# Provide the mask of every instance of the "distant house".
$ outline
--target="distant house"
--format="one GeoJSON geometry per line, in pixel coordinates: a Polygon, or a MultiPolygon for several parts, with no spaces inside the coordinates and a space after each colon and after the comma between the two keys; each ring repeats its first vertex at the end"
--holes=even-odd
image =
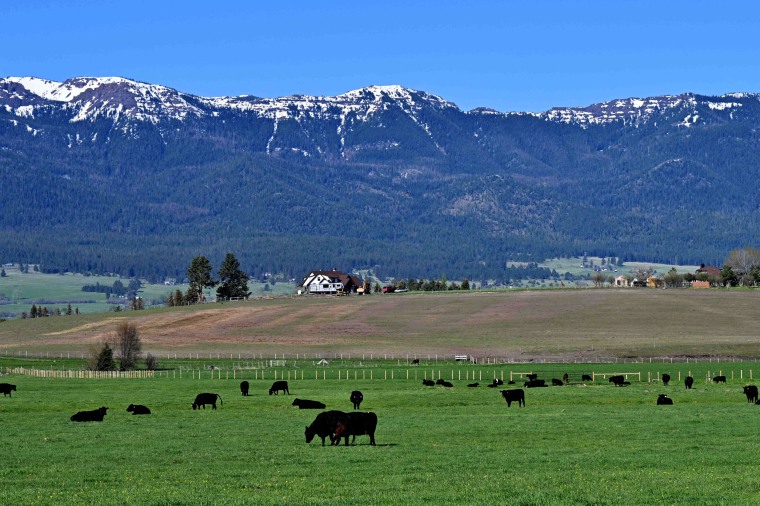
{"type": "Polygon", "coordinates": [[[176,279],[174,278],[166,278],[164,282],[164,285],[167,286],[172,286],[176,285],[176,279]]]}
{"type": "Polygon", "coordinates": [[[617,287],[628,287],[629,285],[629,281],[627,277],[623,276],[617,276],[614,280],[614,286],[617,287]]]}
{"type": "Polygon", "coordinates": [[[306,293],[331,295],[340,294],[347,294],[358,291],[356,290],[363,286],[358,277],[335,270],[316,270],[311,272],[303,278],[302,286],[306,293]]]}
{"type": "Polygon", "coordinates": [[[721,269],[717,267],[703,264],[695,271],[696,275],[705,273],[709,278],[721,278],[721,269]]]}
{"type": "Polygon", "coordinates": [[[691,282],[691,287],[694,288],[710,288],[711,284],[707,281],[700,281],[696,280],[691,282]]]}

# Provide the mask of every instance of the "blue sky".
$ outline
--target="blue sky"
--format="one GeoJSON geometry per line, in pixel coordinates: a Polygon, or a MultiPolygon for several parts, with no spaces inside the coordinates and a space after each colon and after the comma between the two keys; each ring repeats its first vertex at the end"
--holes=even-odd
{"type": "Polygon", "coordinates": [[[369,85],[399,84],[439,95],[466,110],[483,105],[502,111],[542,111],[555,106],[581,106],[617,98],[640,97],[687,92],[718,94],[740,91],[760,92],[760,2],[650,1],[448,1],[422,2],[389,0],[381,2],[341,1],[188,1],[31,0],[0,3],[0,76],[34,76],[58,81],[77,76],[122,76],[205,96],[250,94],[268,98],[293,94],[334,95],[369,85]]]}

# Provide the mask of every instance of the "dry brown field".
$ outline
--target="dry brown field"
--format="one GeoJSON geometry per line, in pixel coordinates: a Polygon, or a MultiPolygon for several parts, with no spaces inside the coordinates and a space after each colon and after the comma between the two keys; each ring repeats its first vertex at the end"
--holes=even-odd
{"type": "Polygon", "coordinates": [[[297,297],[118,313],[10,321],[0,324],[0,353],[24,351],[31,353],[86,352],[112,334],[118,322],[127,319],[138,327],[145,351],[156,353],[254,353],[269,356],[275,353],[420,354],[462,354],[520,359],[541,358],[548,360],[603,359],[618,357],[760,357],[760,292],[742,290],[576,289],[556,290],[406,294],[336,297],[297,297]]]}

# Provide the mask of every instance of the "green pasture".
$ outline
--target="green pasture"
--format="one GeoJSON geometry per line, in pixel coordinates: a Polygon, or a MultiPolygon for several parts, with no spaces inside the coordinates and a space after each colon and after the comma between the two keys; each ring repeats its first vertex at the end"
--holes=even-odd
{"type": "MultiPolygon", "coordinates": [[[[117,279],[125,286],[129,285],[129,279],[112,276],[87,275],[70,273],[62,274],[46,274],[38,272],[21,273],[17,267],[5,267],[6,277],[0,277],[0,292],[10,304],[0,304],[0,313],[11,313],[20,315],[24,310],[28,314],[33,304],[44,306],[53,311],[57,308],[64,312],[70,302],[73,310],[77,308],[84,314],[113,311],[115,304],[107,304],[105,293],[82,292],[82,286],[98,284],[111,287],[117,279]]],[[[183,294],[187,291],[188,285],[177,285],[151,284],[144,281],[139,293],[148,307],[152,302],[165,300],[169,293],[174,293],[178,288],[183,294]]],[[[293,284],[280,282],[269,286],[269,290],[265,290],[265,283],[249,282],[249,288],[252,297],[292,295],[295,289],[293,284]]],[[[213,294],[210,289],[208,293],[210,298],[213,294]]],[[[122,305],[128,302],[123,300],[122,305]]]]}
{"type": "MultiPolygon", "coordinates": [[[[646,270],[651,267],[658,275],[664,275],[674,267],[680,274],[693,273],[699,268],[699,265],[680,265],[644,262],[626,262],[616,271],[611,272],[605,271],[607,275],[632,275],[637,269],[646,270]]],[[[538,263],[538,266],[556,270],[561,275],[567,272],[576,276],[590,276],[595,272],[589,267],[581,267],[582,261],[582,257],[575,257],[573,258],[562,258],[548,259],[543,262],[538,263]]],[[[601,266],[602,258],[590,256],[586,259],[593,262],[595,266],[601,266]]]]}
{"type": "MultiPolygon", "coordinates": [[[[528,505],[755,504],[760,503],[759,442],[755,429],[760,407],[746,402],[741,388],[760,367],[758,363],[517,364],[478,366],[451,363],[425,364],[415,368],[381,361],[364,368],[345,362],[342,367],[311,368],[297,369],[234,369],[233,364],[221,364],[221,378],[183,374],[181,379],[169,370],[162,377],[142,379],[57,379],[8,374],[1,379],[19,386],[13,397],[0,397],[3,504],[524,504],[528,505]],[[378,414],[377,447],[370,447],[366,435],[348,447],[322,447],[318,439],[307,445],[302,432],[319,411],[298,410],[290,404],[295,397],[322,401],[331,409],[350,410],[349,393],[356,388],[364,392],[363,410],[378,414]],[[496,388],[468,388],[458,372],[469,377],[509,376],[509,372],[534,372],[547,379],[569,372],[570,386],[526,389],[526,407],[507,407],[496,388]],[[579,381],[581,373],[641,372],[653,382],[632,380],[630,387],[615,387],[602,378],[593,383],[579,381]],[[220,392],[224,403],[218,410],[193,411],[190,406],[197,392],[220,392]],[[71,423],[68,418],[77,411],[107,405],[110,411],[103,423],[71,423]],[[266,395],[276,370],[279,377],[291,373],[290,395],[266,395]],[[419,375],[454,377],[454,389],[421,386],[419,375]],[[690,372],[696,379],[693,391],[674,380],[666,387],[656,380],[663,371],[676,378],[690,372]],[[155,414],[135,417],[124,411],[129,403],[148,405],[155,414]],[[251,397],[241,397],[238,387],[241,372],[251,383],[251,397]],[[728,384],[712,384],[705,379],[719,370],[729,377],[728,384]],[[673,406],[655,406],[655,398],[665,392],[676,402],[673,406]],[[370,369],[374,379],[354,379],[370,369]],[[383,371],[393,371],[393,379],[379,379],[383,371]],[[418,379],[406,379],[406,371],[415,371],[418,379]],[[224,379],[234,370],[237,379],[224,379]],[[254,378],[265,371],[265,380],[254,378]]],[[[53,361],[37,361],[39,368],[57,368],[53,361]]],[[[185,371],[201,365],[192,361],[183,365],[185,371]]],[[[3,358],[2,366],[19,365],[3,358]]]]}

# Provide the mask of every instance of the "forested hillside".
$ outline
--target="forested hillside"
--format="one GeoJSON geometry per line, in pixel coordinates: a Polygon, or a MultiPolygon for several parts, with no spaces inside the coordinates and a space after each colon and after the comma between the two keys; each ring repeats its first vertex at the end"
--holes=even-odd
{"type": "Polygon", "coordinates": [[[540,261],[548,257],[589,255],[677,263],[720,263],[731,249],[749,244],[760,234],[758,180],[760,104],[756,95],[699,96],[691,95],[611,102],[580,109],[556,109],[540,114],[504,114],[485,109],[465,112],[440,97],[399,87],[372,87],[335,97],[233,98],[208,99],[157,86],[120,79],[80,78],[61,83],[22,78],[0,79],[0,186],[2,193],[0,260],[40,263],[46,271],[65,270],[135,274],[156,279],[183,275],[192,257],[205,254],[216,266],[229,250],[254,277],[268,271],[296,278],[315,268],[373,269],[379,276],[505,279],[508,261],[540,261]]]}

